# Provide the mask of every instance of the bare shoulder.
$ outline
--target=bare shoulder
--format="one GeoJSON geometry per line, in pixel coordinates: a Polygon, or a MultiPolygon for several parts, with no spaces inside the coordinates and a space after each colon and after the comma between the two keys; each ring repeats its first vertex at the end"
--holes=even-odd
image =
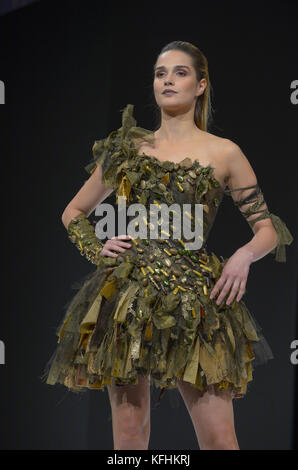
{"type": "Polygon", "coordinates": [[[239,145],[230,139],[224,138],[222,140],[222,150],[224,158],[231,164],[234,162],[238,161],[240,159],[246,159],[246,158],[242,150],[239,145]]]}
{"type": "Polygon", "coordinates": [[[249,160],[242,150],[240,146],[232,141],[229,141],[227,144],[226,156],[227,166],[229,174],[229,180],[235,183],[242,179],[241,175],[246,174],[246,180],[253,184],[257,184],[257,178],[254,172],[254,170],[249,160]]]}
{"type": "Polygon", "coordinates": [[[244,153],[239,145],[230,139],[226,138],[222,138],[211,134],[213,138],[216,158],[219,159],[226,170],[227,180],[231,180],[236,177],[241,173],[249,174],[252,179],[254,176],[254,172],[252,167],[247,157],[244,153]]]}
{"type": "Polygon", "coordinates": [[[227,177],[226,181],[229,188],[232,189],[239,188],[244,188],[248,186],[252,186],[258,183],[257,177],[253,168],[249,160],[239,145],[232,141],[233,140],[225,139],[225,144],[223,150],[223,154],[225,162],[227,173],[227,177]]]}
{"type": "Polygon", "coordinates": [[[232,165],[233,156],[240,152],[237,145],[229,139],[217,136],[208,132],[204,131],[201,135],[204,139],[201,139],[201,144],[202,154],[205,155],[205,164],[210,162],[216,169],[217,178],[225,184],[227,184],[230,176],[230,169],[232,165]]]}
{"type": "Polygon", "coordinates": [[[221,159],[226,162],[229,161],[231,162],[234,158],[238,159],[242,152],[240,148],[236,143],[231,140],[227,138],[220,137],[210,133],[204,131],[204,136],[208,144],[216,157],[221,159]]]}

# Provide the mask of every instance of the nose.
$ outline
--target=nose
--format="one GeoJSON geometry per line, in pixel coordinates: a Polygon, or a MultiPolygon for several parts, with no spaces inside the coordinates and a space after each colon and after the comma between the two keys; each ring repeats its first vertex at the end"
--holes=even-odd
{"type": "Polygon", "coordinates": [[[173,77],[171,73],[168,73],[166,77],[164,77],[164,84],[165,86],[172,85],[173,85],[173,77]]]}

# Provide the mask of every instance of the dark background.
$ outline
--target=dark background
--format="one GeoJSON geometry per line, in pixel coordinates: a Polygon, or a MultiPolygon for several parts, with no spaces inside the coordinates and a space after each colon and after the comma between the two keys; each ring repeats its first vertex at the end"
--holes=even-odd
{"type": "MultiPolygon", "coordinates": [[[[1,394],[1,425],[0,448],[5,449],[113,449],[111,414],[107,392],[88,390],[80,395],[73,394],[60,384],[54,387],[42,383],[40,378],[45,364],[56,347],[56,329],[64,313],[63,307],[74,294],[70,286],[93,269],[91,264],[80,256],[68,239],[61,218],[63,210],[88,177],[83,167],[90,161],[92,144],[120,126],[120,111],[129,103],[133,103],[137,125],[151,130],[155,124],[152,93],[153,65],[162,46],[174,40],[184,40],[196,44],[207,56],[211,81],[214,91],[214,125],[210,132],[231,139],[241,147],[254,168],[270,211],[283,219],[296,240],[287,250],[287,263],[277,263],[270,254],[252,265],[244,300],[259,322],[275,356],[267,365],[256,368],[249,392],[244,399],[234,400],[236,434],[241,449],[297,449],[297,367],[290,362],[290,343],[298,337],[296,314],[297,310],[297,106],[290,101],[291,82],[298,79],[297,41],[298,37],[297,3],[289,2],[210,3],[179,4],[179,8],[154,2],[120,7],[92,1],[43,1],[0,15],[0,78],[5,84],[6,103],[0,107],[2,182],[2,258],[7,265],[3,270],[2,311],[0,318],[0,339],[5,342],[6,364],[0,366],[1,394]]],[[[150,449],[198,449],[196,437],[184,403],[177,392],[178,407],[173,408],[170,397],[165,394],[160,407],[152,410],[150,449]]],[[[208,249],[226,258],[254,236],[230,198],[224,198],[208,240],[208,249]]],[[[113,194],[105,202],[115,202],[113,194]]]]}

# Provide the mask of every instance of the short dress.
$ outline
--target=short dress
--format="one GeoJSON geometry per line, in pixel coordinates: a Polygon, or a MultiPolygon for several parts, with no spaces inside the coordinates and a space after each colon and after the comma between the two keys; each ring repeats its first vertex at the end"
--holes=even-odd
{"type": "MultiPolygon", "coordinates": [[[[133,113],[134,105],[128,104],[122,111],[122,126],[103,139],[95,141],[92,150],[93,156],[85,168],[90,176],[97,165],[101,166],[103,183],[115,190],[117,205],[120,196],[126,200],[127,210],[131,204],[142,204],[149,212],[153,204],[160,208],[162,203],[180,209],[193,228],[195,204],[202,204],[203,210],[201,249],[193,250],[186,249],[188,240],[182,235],[178,238],[173,236],[175,210],[169,210],[170,225],[156,239],[135,237],[132,241],[132,246],[116,257],[102,256],[99,265],[73,287],[78,290],[65,307],[66,311],[57,329],[57,346],[45,367],[41,379],[50,385],[62,384],[71,392],[81,392],[90,389],[102,390],[113,383],[119,386],[138,384],[138,373],[150,378],[150,384],[159,390],[158,405],[165,390],[177,388],[177,380],[181,379],[203,392],[211,384],[218,390],[230,390],[234,399],[246,395],[248,383],[252,381],[254,367],[265,363],[274,357],[257,321],[242,300],[227,305],[224,299],[220,305],[216,305],[216,297],[210,300],[210,294],[228,259],[207,250],[206,242],[224,194],[231,195],[232,191],[251,189],[250,194],[241,200],[234,201],[239,208],[245,206],[246,210],[241,212],[246,218],[260,211],[258,219],[270,217],[278,235],[278,244],[271,252],[277,261],[286,262],[285,245],[292,244],[293,237],[284,222],[277,216],[262,208],[264,198],[258,185],[230,190],[222,187],[216,179],[211,165],[205,167],[187,157],[180,162],[162,161],[153,156],[138,153],[136,142],[139,138],[150,142],[154,132],[137,126],[133,113]]],[[[247,220],[252,229],[254,222],[247,220]]],[[[129,215],[128,222],[136,217],[129,215]]]]}

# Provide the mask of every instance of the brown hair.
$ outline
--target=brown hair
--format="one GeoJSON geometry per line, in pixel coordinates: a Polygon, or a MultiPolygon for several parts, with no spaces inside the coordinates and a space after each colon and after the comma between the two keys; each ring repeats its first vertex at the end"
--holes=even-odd
{"type": "MultiPolygon", "coordinates": [[[[213,90],[210,82],[208,68],[208,62],[204,54],[195,46],[189,42],[179,41],[174,41],[164,46],[158,55],[158,57],[164,52],[172,50],[179,50],[189,54],[192,59],[192,63],[196,73],[197,79],[199,81],[203,78],[207,80],[207,85],[203,93],[197,99],[194,112],[194,120],[197,127],[202,130],[206,131],[208,130],[212,120],[212,111],[211,94],[213,94],[213,90]]],[[[157,126],[160,126],[160,111],[159,113],[159,122],[157,126]]]]}

